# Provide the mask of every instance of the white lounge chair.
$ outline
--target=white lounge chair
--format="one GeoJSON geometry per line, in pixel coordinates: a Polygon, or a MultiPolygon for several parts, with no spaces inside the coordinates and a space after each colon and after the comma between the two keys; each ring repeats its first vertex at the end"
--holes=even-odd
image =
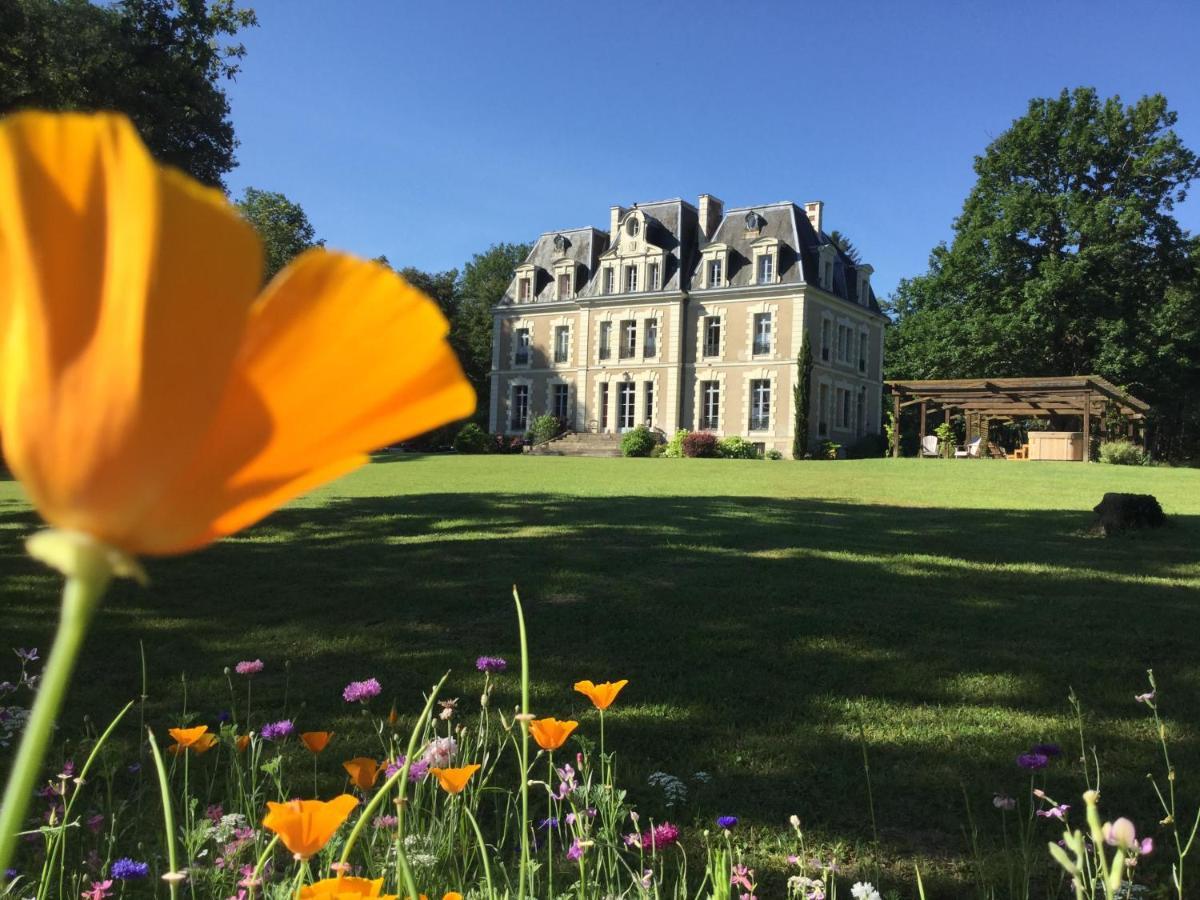
{"type": "Polygon", "coordinates": [[[955,458],[978,458],[980,453],[982,438],[977,438],[972,441],[962,448],[955,448],[955,458]]]}
{"type": "Polygon", "coordinates": [[[939,445],[939,439],[934,435],[925,435],[921,439],[920,457],[936,457],[940,456],[939,445]]]}

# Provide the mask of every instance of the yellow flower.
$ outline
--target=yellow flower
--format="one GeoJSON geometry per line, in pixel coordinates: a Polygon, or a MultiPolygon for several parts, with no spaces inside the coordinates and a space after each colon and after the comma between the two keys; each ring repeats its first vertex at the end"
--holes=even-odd
{"type": "Polygon", "coordinates": [[[481,768],[478,763],[456,768],[430,768],[429,770],[437,779],[442,789],[451,794],[457,794],[463,791],[473,774],[481,768]]]}
{"type": "Polygon", "coordinates": [[[357,757],[343,763],[343,767],[349,775],[352,783],[361,790],[368,791],[373,787],[380,773],[379,763],[368,757],[357,757]]]}
{"type": "Polygon", "coordinates": [[[321,732],[305,732],[300,735],[300,739],[306,748],[314,754],[319,754],[324,750],[333,736],[334,732],[321,732]]]}
{"type": "Polygon", "coordinates": [[[530,733],[541,748],[550,751],[558,749],[563,745],[579,724],[575,721],[562,721],[549,717],[532,721],[529,725],[530,733]]]}
{"type": "Polygon", "coordinates": [[[6,462],[44,519],[60,530],[83,533],[126,554],[174,554],[194,549],[253,524],[295,496],[362,465],[369,450],[469,415],[475,398],[446,339],[447,322],[434,303],[383,266],[321,249],[307,251],[261,289],[262,251],[258,237],[221,194],[154,162],[125,116],[25,112],[0,121],[0,430],[6,462]]]}
{"type": "Polygon", "coordinates": [[[617,682],[606,682],[598,684],[594,684],[589,680],[580,681],[574,684],[574,690],[588,697],[596,708],[600,710],[607,710],[622,689],[628,684],[628,680],[623,679],[617,682]]]}
{"type": "Polygon", "coordinates": [[[387,895],[381,894],[383,879],[372,880],[353,877],[334,877],[301,887],[298,897],[301,900],[356,900],[356,898],[378,898],[378,900],[396,900],[397,895],[387,895]]]}
{"type": "Polygon", "coordinates": [[[327,802],[316,800],[295,800],[285,803],[267,802],[269,811],[262,821],[263,826],[278,834],[282,843],[294,854],[304,860],[321,851],[359,802],[354,796],[343,794],[327,802]]]}

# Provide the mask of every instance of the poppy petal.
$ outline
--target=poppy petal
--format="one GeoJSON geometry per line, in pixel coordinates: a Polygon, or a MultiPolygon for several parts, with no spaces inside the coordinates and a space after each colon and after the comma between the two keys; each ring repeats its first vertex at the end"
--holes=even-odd
{"type": "Polygon", "coordinates": [[[54,525],[86,531],[121,547],[132,524],[185,465],[221,401],[227,372],[241,342],[245,318],[261,280],[261,249],[251,227],[238,216],[221,194],[155,163],[127,119],[117,115],[20,113],[0,123],[0,293],[8,303],[0,353],[0,424],[6,458],[43,516],[54,525]]]}
{"type": "Polygon", "coordinates": [[[195,463],[173,485],[157,514],[143,524],[142,553],[174,553],[193,548],[252,524],[298,494],[361,465],[368,450],[427,431],[470,414],[475,396],[445,338],[449,327],[435,304],[387,268],[340,254],[314,249],[298,257],[266,289],[247,326],[246,339],[212,427],[195,455],[195,463]]]}

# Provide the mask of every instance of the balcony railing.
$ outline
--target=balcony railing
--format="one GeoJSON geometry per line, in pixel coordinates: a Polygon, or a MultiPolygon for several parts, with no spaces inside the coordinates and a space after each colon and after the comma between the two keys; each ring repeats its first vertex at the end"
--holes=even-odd
{"type": "Polygon", "coordinates": [[[764,431],[769,429],[769,416],[760,416],[752,415],[749,420],[749,431],[764,431]]]}

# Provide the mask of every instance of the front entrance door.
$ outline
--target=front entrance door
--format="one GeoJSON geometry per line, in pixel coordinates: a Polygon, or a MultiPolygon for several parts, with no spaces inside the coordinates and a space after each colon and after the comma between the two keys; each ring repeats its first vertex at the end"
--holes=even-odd
{"type": "Polygon", "coordinates": [[[618,386],[618,427],[621,432],[629,431],[634,427],[635,419],[635,407],[636,385],[632,382],[621,382],[618,386]]]}

